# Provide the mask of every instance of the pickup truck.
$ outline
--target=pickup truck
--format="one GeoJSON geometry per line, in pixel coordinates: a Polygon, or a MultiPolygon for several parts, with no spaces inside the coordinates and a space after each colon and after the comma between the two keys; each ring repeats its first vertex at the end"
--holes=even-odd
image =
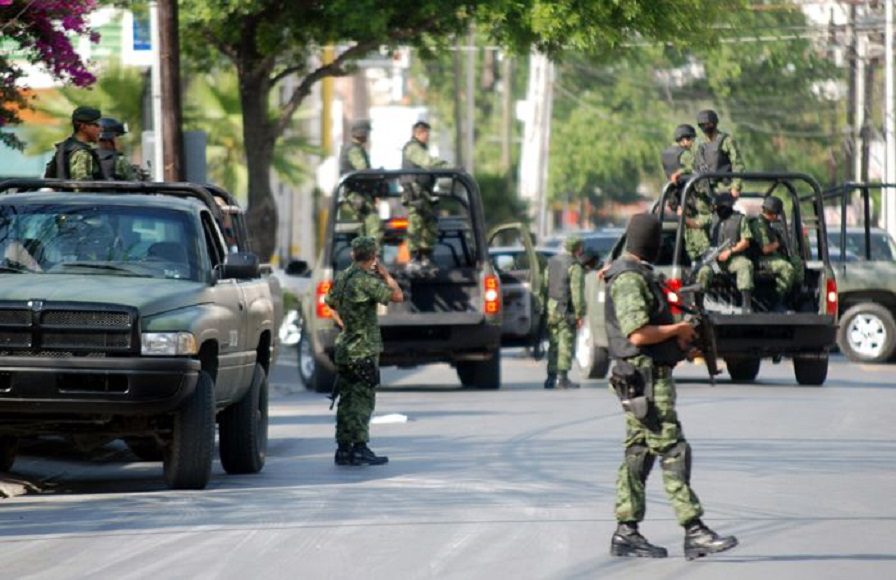
{"type": "Polygon", "coordinates": [[[384,344],[380,364],[407,367],[440,362],[452,364],[465,387],[500,388],[501,345],[534,345],[540,326],[538,300],[541,273],[531,236],[521,224],[501,225],[487,234],[479,187],[470,175],[456,169],[434,169],[430,170],[360,171],[344,175],[333,194],[324,244],[312,276],[311,287],[303,299],[303,327],[298,349],[299,377],[309,389],[328,393],[334,381],[333,349],[338,330],[324,301],[336,273],[350,265],[350,241],[359,234],[361,223],[344,218],[338,211],[347,190],[376,191],[381,206],[388,209],[389,218],[383,221],[384,237],[379,260],[396,278],[405,293],[405,302],[379,307],[379,321],[384,344]],[[399,200],[402,176],[426,176],[432,178],[437,199],[438,233],[433,255],[437,270],[428,276],[407,272],[407,217],[399,200]],[[525,246],[528,257],[525,267],[511,272],[496,271],[489,257],[489,246],[508,245],[518,242],[525,246]],[[514,314],[514,324],[503,327],[505,304],[516,313],[529,313],[524,320],[514,314]]]}
{"type": "Polygon", "coordinates": [[[184,183],[88,182],[20,179],[0,181],[0,439],[0,472],[13,466],[18,439],[52,434],[70,437],[80,446],[96,446],[121,437],[139,458],[163,461],[165,481],[171,488],[202,489],[209,482],[218,423],[220,460],[227,473],[256,473],[264,467],[267,441],[268,372],[276,354],[277,304],[269,281],[262,277],[258,257],[249,251],[239,209],[230,195],[215,187],[184,183]]]}

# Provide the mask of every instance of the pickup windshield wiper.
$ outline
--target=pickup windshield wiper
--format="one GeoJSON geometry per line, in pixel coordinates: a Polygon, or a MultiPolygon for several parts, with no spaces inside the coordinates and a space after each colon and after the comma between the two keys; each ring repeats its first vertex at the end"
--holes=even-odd
{"type": "Polygon", "coordinates": [[[108,264],[85,262],[64,262],[57,265],[57,267],[75,267],[91,269],[96,269],[112,271],[125,273],[134,276],[140,276],[142,275],[130,269],[124,267],[108,264]]]}

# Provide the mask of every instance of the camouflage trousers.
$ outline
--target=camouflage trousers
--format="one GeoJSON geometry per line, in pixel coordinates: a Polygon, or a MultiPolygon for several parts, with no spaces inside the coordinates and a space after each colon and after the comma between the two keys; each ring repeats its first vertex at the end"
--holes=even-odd
{"type": "Polygon", "coordinates": [[[549,345],[547,357],[547,370],[550,375],[559,372],[565,372],[570,370],[575,346],[576,328],[575,324],[569,322],[566,317],[551,315],[548,320],[547,328],[549,345]]]}
{"type": "Polygon", "coordinates": [[[691,466],[691,448],[686,440],[675,410],[676,390],[671,367],[651,367],[651,361],[646,357],[636,357],[627,361],[640,368],[652,368],[654,399],[644,420],[639,420],[631,413],[625,413],[626,436],[624,460],[618,471],[616,491],[615,515],[618,522],[639,522],[643,520],[646,512],[646,498],[645,485],[655,459],[659,457],[663,475],[663,485],[679,524],[683,525],[691,520],[702,516],[704,510],[690,484],[691,466]]]}
{"type": "Polygon", "coordinates": [[[438,231],[437,218],[432,207],[425,207],[419,208],[409,207],[408,212],[408,248],[412,255],[418,251],[431,252],[437,241],[438,231]]]}
{"type": "Polygon", "coordinates": [[[710,245],[708,234],[704,228],[686,228],[684,234],[685,250],[692,262],[697,260],[709,249],[710,245]]]}
{"type": "MultiPolygon", "coordinates": [[[[722,272],[735,274],[737,290],[742,291],[752,290],[754,287],[754,270],[753,263],[749,258],[739,255],[730,257],[726,262],[719,262],[722,272]]],[[[708,289],[712,281],[714,273],[710,266],[705,266],[697,272],[697,281],[703,288],[708,289]]]]}
{"type": "Polygon", "coordinates": [[[791,255],[789,260],[794,270],[793,286],[798,288],[802,286],[805,280],[805,266],[803,260],[799,256],[791,255]]]}
{"type": "Polygon", "coordinates": [[[795,271],[793,266],[789,260],[779,256],[763,257],[759,259],[759,267],[766,271],[774,274],[775,288],[779,297],[783,297],[787,296],[795,281],[795,271]]]}
{"type": "Polygon", "coordinates": [[[365,359],[364,361],[352,361],[336,364],[339,399],[336,418],[336,442],[340,445],[350,445],[356,443],[365,443],[369,441],[369,422],[375,407],[375,390],[379,382],[378,360],[365,359]],[[366,363],[368,368],[359,372],[359,364],[366,363]],[[375,376],[371,376],[370,367],[374,370],[375,376]]]}
{"type": "Polygon", "coordinates": [[[363,195],[358,193],[353,192],[348,194],[348,200],[340,205],[339,210],[339,221],[361,221],[361,227],[358,234],[374,237],[377,241],[379,247],[382,241],[382,225],[376,205],[366,198],[359,200],[358,197],[363,195]],[[356,210],[353,204],[361,208],[360,212],[356,210]]]}

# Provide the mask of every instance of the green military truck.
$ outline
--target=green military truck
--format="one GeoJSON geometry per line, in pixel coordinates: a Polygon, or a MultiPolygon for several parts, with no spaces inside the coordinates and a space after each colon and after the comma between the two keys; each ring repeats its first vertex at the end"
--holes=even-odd
{"type": "MultiPolygon", "coordinates": [[[[821,189],[809,175],[790,173],[742,173],[738,174],[705,174],[693,176],[685,186],[681,205],[687,207],[688,199],[699,185],[711,180],[738,177],[743,180],[745,189],[738,202],[741,207],[756,210],[765,196],[774,195],[781,197],[784,202],[790,245],[802,258],[804,281],[791,295],[787,312],[771,312],[769,296],[773,294],[773,279],[770,273],[757,269],[752,313],[742,313],[733,281],[728,275],[716,276],[704,302],[714,328],[718,357],[724,360],[729,375],[735,382],[755,380],[764,357],[778,363],[783,357],[792,358],[796,382],[807,385],[822,385],[827,375],[829,349],[835,344],[838,310],[837,282],[829,259],[821,189]],[[817,251],[813,254],[810,249],[809,239],[814,241],[817,251]]],[[[683,245],[684,218],[669,209],[671,190],[667,188],[651,210],[661,218],[663,229],[660,255],[656,263],[656,270],[665,277],[666,295],[674,312],[678,305],[693,306],[691,295],[679,293],[679,289],[693,282],[690,261],[683,245]]],[[[606,291],[605,282],[595,275],[586,278],[587,324],[580,331],[576,356],[583,374],[593,378],[605,376],[609,363],[604,314],[606,291]]],[[[624,234],[613,248],[611,259],[617,258],[624,249],[624,234]]]]}
{"type": "Polygon", "coordinates": [[[449,363],[455,368],[461,384],[468,387],[500,388],[501,345],[533,345],[540,327],[537,294],[540,274],[538,260],[528,232],[519,224],[507,224],[487,234],[480,192],[474,178],[456,169],[434,169],[430,170],[360,171],[343,176],[332,197],[325,241],[315,268],[308,293],[303,298],[303,326],[298,350],[299,376],[308,389],[329,393],[334,381],[333,349],[338,330],[324,301],[336,273],[350,265],[350,244],[361,228],[361,223],[341,216],[338,210],[348,190],[375,192],[385,215],[380,262],[389,269],[404,290],[405,302],[379,307],[379,320],[384,346],[380,361],[383,366],[411,367],[430,363],[449,363]],[[427,275],[407,272],[407,215],[399,200],[403,175],[430,177],[434,185],[432,193],[437,199],[438,231],[432,259],[438,269],[427,275]],[[518,267],[504,271],[495,269],[489,256],[489,246],[509,245],[511,238],[524,244],[527,257],[518,267]],[[512,313],[503,327],[505,307],[512,313]]]}
{"type": "Polygon", "coordinates": [[[163,461],[165,480],[171,488],[202,489],[209,481],[218,423],[220,460],[227,473],[256,473],[264,466],[267,441],[268,372],[275,356],[278,307],[269,280],[263,279],[257,256],[246,250],[246,236],[238,207],[230,195],[214,187],[182,183],[81,182],[57,180],[8,180],[0,182],[0,449],[0,471],[8,470],[14,462],[18,439],[46,435],[65,435],[81,446],[95,446],[121,437],[139,458],[163,461]]]}

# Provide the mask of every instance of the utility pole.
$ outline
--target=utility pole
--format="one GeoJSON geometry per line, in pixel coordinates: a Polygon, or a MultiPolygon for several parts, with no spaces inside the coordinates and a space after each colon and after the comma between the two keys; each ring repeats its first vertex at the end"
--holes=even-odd
{"type": "Polygon", "coordinates": [[[873,87],[865,85],[866,77],[865,71],[868,49],[868,39],[866,35],[858,38],[856,45],[858,50],[855,59],[855,65],[850,69],[854,76],[855,87],[852,105],[853,109],[853,122],[851,126],[852,140],[852,153],[853,157],[852,176],[852,181],[861,181],[863,160],[865,116],[866,112],[865,105],[866,91],[871,92],[873,87]]]}
{"type": "Polygon", "coordinates": [[[454,142],[455,150],[455,165],[459,167],[464,167],[464,116],[462,110],[463,100],[463,96],[461,84],[462,69],[461,56],[461,43],[457,37],[452,55],[453,75],[453,97],[455,128],[455,138],[454,142]]]}
{"type": "Polygon", "coordinates": [[[849,6],[849,15],[847,28],[849,41],[847,53],[849,65],[846,120],[849,133],[844,144],[844,180],[849,180],[854,173],[856,144],[856,114],[855,116],[857,97],[857,72],[858,36],[856,30],[856,18],[857,8],[854,3],[849,6]]]}
{"type": "MultiPolygon", "coordinates": [[[[885,0],[885,105],[884,126],[886,150],[885,183],[896,183],[896,113],[894,99],[894,59],[894,0],[885,0]]],[[[882,192],[882,209],[883,225],[891,234],[896,235],[896,199],[893,191],[885,189],[882,192]]]]}
{"type": "Polygon", "coordinates": [[[512,89],[512,65],[510,55],[506,52],[502,54],[501,67],[501,85],[502,99],[501,122],[501,144],[500,167],[507,180],[508,191],[513,183],[513,177],[511,173],[512,161],[511,151],[513,110],[512,89]]]}
{"type": "Polygon", "coordinates": [[[151,40],[153,59],[151,70],[151,94],[153,141],[152,163],[151,167],[153,179],[157,181],[164,181],[164,159],[162,111],[161,68],[161,60],[158,1],[151,1],[149,5],[151,40]]]}
{"type": "Polygon", "coordinates": [[[164,177],[166,181],[183,181],[183,152],[182,113],[180,83],[180,54],[178,28],[178,7],[177,0],[160,0],[158,4],[159,44],[162,120],[162,132],[164,177]]]}
{"type": "Polygon", "coordinates": [[[475,63],[476,59],[475,32],[471,25],[468,35],[466,50],[466,76],[465,84],[466,92],[465,100],[466,108],[465,136],[464,145],[464,165],[467,172],[472,175],[475,170],[475,129],[475,63]]]}
{"type": "Polygon", "coordinates": [[[544,54],[530,53],[529,80],[527,92],[525,121],[520,168],[520,199],[530,202],[530,213],[538,228],[538,239],[544,239],[548,230],[547,209],[548,161],[553,94],[554,69],[553,64],[544,54]]]}

